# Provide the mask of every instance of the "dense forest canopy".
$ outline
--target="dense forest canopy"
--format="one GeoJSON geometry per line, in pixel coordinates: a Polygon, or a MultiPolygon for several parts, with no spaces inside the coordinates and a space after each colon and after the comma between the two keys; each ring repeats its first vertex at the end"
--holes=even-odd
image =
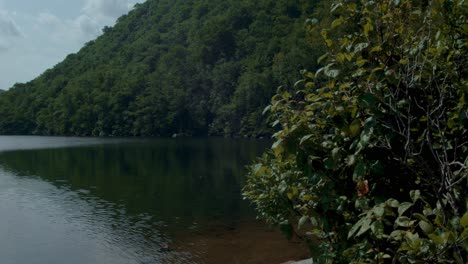
{"type": "Polygon", "coordinates": [[[180,133],[194,135],[257,136],[271,133],[263,120],[262,111],[279,86],[290,86],[298,78],[300,69],[313,69],[321,47],[308,42],[304,22],[318,7],[321,1],[265,0],[258,1],[238,0],[149,0],[142,4],[137,4],[130,13],[119,18],[114,27],[105,27],[101,36],[87,43],[78,53],[69,55],[65,60],[28,83],[16,84],[0,96],[0,134],[78,135],[83,136],[162,136],[180,133]]]}

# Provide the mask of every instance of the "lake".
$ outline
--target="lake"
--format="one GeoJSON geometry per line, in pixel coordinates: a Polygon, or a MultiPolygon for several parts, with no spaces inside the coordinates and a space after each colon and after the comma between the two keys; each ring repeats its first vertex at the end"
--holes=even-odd
{"type": "Polygon", "coordinates": [[[17,136],[0,136],[0,250],[1,264],[105,263],[278,263],[307,256],[307,251],[298,242],[288,241],[278,232],[265,226],[263,222],[255,220],[255,213],[247,201],[242,200],[241,193],[247,166],[272,143],[267,140],[240,140],[215,138],[193,139],[118,139],[17,136]]]}

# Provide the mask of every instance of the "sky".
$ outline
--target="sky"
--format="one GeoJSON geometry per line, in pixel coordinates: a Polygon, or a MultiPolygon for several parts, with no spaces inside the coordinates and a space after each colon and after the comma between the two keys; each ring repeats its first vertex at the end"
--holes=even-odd
{"type": "Polygon", "coordinates": [[[144,2],[144,0],[0,0],[0,89],[7,90],[15,83],[20,83],[32,80],[47,69],[52,67],[64,59],[68,54],[77,52],[87,42],[95,38],[101,33],[104,26],[112,26],[117,18],[131,10],[136,3],[144,2]]]}

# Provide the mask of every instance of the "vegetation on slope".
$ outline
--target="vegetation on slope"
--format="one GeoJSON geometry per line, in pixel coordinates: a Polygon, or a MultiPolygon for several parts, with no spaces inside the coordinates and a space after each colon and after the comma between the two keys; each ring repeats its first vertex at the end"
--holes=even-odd
{"type": "Polygon", "coordinates": [[[356,1],[336,0],[332,6],[335,19],[327,28],[316,25],[317,20],[309,20],[311,30],[321,32],[328,49],[321,59],[324,66],[315,72],[306,72],[293,91],[282,91],[273,97],[272,103],[267,109],[275,123],[282,128],[274,135],[276,141],[268,152],[251,167],[244,195],[253,201],[261,217],[279,226],[290,235],[297,228],[303,237],[321,241],[316,249],[317,263],[468,263],[468,129],[467,34],[467,6],[464,0],[412,0],[356,1]],[[349,23],[357,26],[349,29],[349,23]]]}
{"type": "Polygon", "coordinates": [[[130,13],[119,18],[115,26],[104,28],[102,36],[88,43],[76,54],[69,55],[65,60],[28,83],[15,85],[0,97],[0,134],[28,134],[96,136],[102,135],[127,136],[153,136],[180,133],[196,135],[260,135],[269,133],[261,113],[278,86],[290,86],[299,76],[299,70],[306,68],[313,69],[320,46],[314,47],[306,40],[305,19],[321,1],[265,0],[256,1],[242,0],[149,0],[142,4],[138,4],[130,13]]]}

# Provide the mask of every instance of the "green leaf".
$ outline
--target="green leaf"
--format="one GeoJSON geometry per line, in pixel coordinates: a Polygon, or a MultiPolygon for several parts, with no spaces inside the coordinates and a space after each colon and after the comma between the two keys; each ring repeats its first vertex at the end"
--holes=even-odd
{"type": "Polygon", "coordinates": [[[421,229],[425,234],[429,234],[433,233],[434,229],[432,224],[429,223],[424,221],[420,221],[418,224],[421,229]]]}
{"type": "Polygon", "coordinates": [[[346,82],[342,84],[339,86],[339,89],[342,90],[349,87],[354,83],[351,82],[346,82]]]}
{"type": "Polygon", "coordinates": [[[382,47],[380,46],[374,46],[376,47],[372,48],[370,52],[373,53],[373,52],[377,52],[382,51],[382,47]]]}
{"type": "Polygon", "coordinates": [[[307,202],[312,200],[313,198],[313,196],[311,195],[307,195],[309,194],[301,196],[301,200],[307,202]]]}
{"type": "Polygon", "coordinates": [[[431,223],[429,219],[425,216],[421,214],[417,213],[413,214],[414,218],[415,218],[419,220],[424,221],[428,223],[431,223]]]}
{"type": "Polygon", "coordinates": [[[326,69],[324,68],[326,67],[321,67],[323,68],[319,68],[316,72],[315,75],[317,76],[326,69]]]}
{"type": "Polygon", "coordinates": [[[396,199],[390,198],[392,199],[388,199],[386,202],[387,205],[391,207],[395,208],[399,207],[399,203],[400,204],[396,199]]]}
{"type": "Polygon", "coordinates": [[[420,200],[421,195],[420,190],[411,190],[410,192],[410,196],[413,202],[413,203],[417,201],[419,198],[420,200]]]}
{"type": "Polygon", "coordinates": [[[373,211],[374,215],[380,218],[384,216],[385,210],[386,209],[382,206],[379,206],[374,208],[373,207],[373,211]]]}
{"type": "Polygon", "coordinates": [[[412,222],[409,217],[403,216],[398,217],[395,221],[395,224],[398,226],[405,227],[409,227],[412,223],[412,222]]]}
{"type": "Polygon", "coordinates": [[[337,54],[335,57],[337,62],[341,63],[345,62],[345,61],[347,58],[345,54],[341,53],[337,54]]]}
{"type": "Polygon", "coordinates": [[[409,100],[407,99],[403,99],[397,102],[397,106],[398,108],[402,108],[408,105],[409,104],[409,100]]]}
{"type": "Polygon", "coordinates": [[[350,257],[356,254],[356,248],[352,247],[349,248],[343,251],[342,255],[345,257],[349,258],[350,257]]]}
{"type": "Polygon", "coordinates": [[[351,166],[354,165],[355,161],[355,155],[349,155],[347,158],[347,166],[351,166]]]}
{"type": "Polygon", "coordinates": [[[342,23],[346,20],[344,18],[340,16],[339,18],[334,20],[331,25],[331,27],[332,29],[338,27],[339,25],[344,24],[342,23]]]}
{"type": "Polygon", "coordinates": [[[368,206],[368,200],[366,199],[356,199],[355,202],[355,208],[357,209],[364,208],[368,206]]]}
{"type": "Polygon", "coordinates": [[[424,216],[432,215],[433,213],[433,212],[432,208],[428,207],[427,207],[423,209],[423,212],[424,216]]]}
{"type": "Polygon", "coordinates": [[[255,175],[259,175],[263,173],[265,170],[264,166],[260,163],[256,164],[253,167],[253,172],[255,175]]]}
{"type": "Polygon", "coordinates": [[[317,24],[319,23],[318,19],[314,18],[310,19],[308,19],[306,20],[306,24],[312,25],[312,26],[317,24]]]}
{"type": "Polygon", "coordinates": [[[332,3],[331,12],[331,13],[335,12],[340,6],[341,8],[343,4],[341,3],[334,3],[333,5],[332,3]]]}
{"type": "MultiPolygon", "coordinates": [[[[468,238],[468,228],[465,228],[461,235],[460,234],[460,238],[464,239],[467,238],[468,238]]],[[[467,244],[468,247],[468,241],[466,242],[467,244]]]]}
{"type": "Polygon", "coordinates": [[[284,180],[280,182],[278,186],[279,193],[282,194],[288,189],[288,185],[284,180]]]}
{"type": "Polygon", "coordinates": [[[307,158],[311,161],[316,160],[321,160],[321,157],[311,155],[312,156],[310,156],[307,158]]]}
{"type": "Polygon", "coordinates": [[[439,226],[441,227],[444,226],[444,217],[442,213],[440,212],[439,211],[436,215],[435,220],[434,218],[434,223],[439,226]]]}
{"type": "Polygon", "coordinates": [[[280,145],[283,141],[283,139],[280,139],[275,142],[274,143],[272,146],[272,148],[273,150],[279,147],[280,145]]]}
{"type": "Polygon", "coordinates": [[[369,22],[365,24],[364,27],[364,32],[365,36],[369,36],[369,34],[373,29],[373,25],[369,22]]]}
{"type": "Polygon", "coordinates": [[[381,71],[385,68],[381,67],[377,67],[373,69],[372,72],[373,73],[380,71],[381,71]]]}
{"type": "Polygon", "coordinates": [[[408,243],[409,242],[411,244],[415,244],[416,242],[419,238],[419,237],[418,233],[413,233],[409,231],[408,230],[405,234],[405,237],[408,243]]]}
{"type": "Polygon", "coordinates": [[[413,204],[408,202],[404,202],[400,204],[398,208],[398,212],[400,216],[403,215],[404,212],[410,208],[413,204]]]}
{"type": "Polygon", "coordinates": [[[362,225],[365,220],[365,218],[362,218],[352,226],[348,233],[348,239],[350,239],[362,225]]]}
{"type": "Polygon", "coordinates": [[[337,147],[333,149],[332,152],[332,157],[333,159],[337,159],[339,158],[339,154],[341,149],[340,147],[337,147]]]}
{"type": "Polygon", "coordinates": [[[306,135],[302,137],[299,143],[299,145],[303,145],[304,142],[310,139],[313,135],[311,134],[307,135],[306,135]]]}
{"type": "Polygon", "coordinates": [[[296,88],[299,88],[299,84],[300,86],[303,82],[304,84],[304,80],[299,80],[295,82],[293,86],[296,88]]]}
{"type": "Polygon", "coordinates": [[[293,187],[292,186],[287,194],[288,199],[289,197],[289,200],[293,200],[298,194],[298,188],[294,186],[293,187]]]}
{"type": "Polygon", "coordinates": [[[319,58],[317,61],[317,63],[319,63],[320,64],[324,59],[328,57],[328,54],[325,54],[320,57],[319,58]]]}
{"type": "Polygon", "coordinates": [[[349,128],[351,137],[353,137],[359,134],[361,126],[361,121],[359,119],[355,119],[350,125],[349,128]]]}
{"type": "Polygon", "coordinates": [[[310,220],[311,224],[314,226],[318,226],[318,222],[316,218],[315,217],[311,217],[310,220]]]}
{"type": "Polygon", "coordinates": [[[332,69],[328,67],[326,67],[324,72],[326,76],[327,76],[331,78],[335,78],[339,75],[340,71],[336,69],[332,69]]]}
{"type": "Polygon", "coordinates": [[[355,235],[358,236],[359,236],[363,234],[368,231],[371,227],[372,220],[368,218],[363,218],[365,219],[362,224],[361,227],[361,228],[357,234],[355,235]]]}
{"type": "Polygon", "coordinates": [[[371,226],[371,230],[374,235],[378,238],[381,238],[383,236],[384,232],[384,226],[382,222],[383,221],[374,221],[371,226]]]}
{"type": "Polygon", "coordinates": [[[463,228],[464,228],[468,227],[468,212],[464,214],[460,220],[460,223],[463,228]]]}
{"type": "Polygon", "coordinates": [[[266,107],[265,108],[262,113],[262,115],[264,115],[271,110],[271,105],[269,105],[266,107]]]}
{"type": "Polygon", "coordinates": [[[365,59],[361,59],[356,61],[356,65],[360,67],[364,66],[364,65],[369,61],[365,59]]]}
{"type": "Polygon", "coordinates": [[[356,53],[360,52],[369,46],[369,43],[365,42],[361,43],[356,44],[355,49],[354,47],[354,52],[356,53]]]}
{"type": "Polygon", "coordinates": [[[431,234],[429,234],[428,237],[434,242],[439,245],[444,245],[446,240],[440,235],[433,233],[431,234]]]}
{"type": "Polygon", "coordinates": [[[309,217],[307,216],[302,216],[299,221],[298,224],[298,229],[301,229],[303,225],[307,223],[309,219],[309,217]]]}
{"type": "Polygon", "coordinates": [[[447,126],[451,129],[453,129],[455,127],[456,123],[457,122],[453,119],[449,119],[447,122],[447,126]]]}
{"type": "Polygon", "coordinates": [[[396,230],[390,233],[392,234],[389,235],[389,239],[390,238],[396,241],[401,241],[405,233],[405,231],[401,230],[396,230]]]}

